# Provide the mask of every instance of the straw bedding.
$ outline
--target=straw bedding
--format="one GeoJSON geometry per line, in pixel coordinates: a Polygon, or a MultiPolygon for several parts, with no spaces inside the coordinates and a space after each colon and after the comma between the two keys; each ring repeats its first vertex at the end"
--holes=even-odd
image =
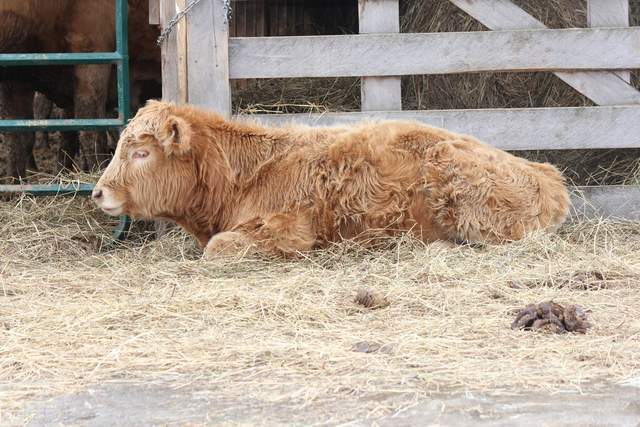
{"type": "Polygon", "coordinates": [[[567,224],[559,235],[535,235],[524,241],[505,246],[449,248],[402,239],[388,242],[390,247],[370,252],[347,242],[288,262],[266,259],[201,260],[192,240],[176,230],[154,242],[139,230],[127,244],[108,245],[108,234],[113,224],[84,199],[33,199],[25,197],[0,203],[0,411],[20,406],[26,399],[75,390],[90,384],[113,380],[169,381],[177,387],[199,380],[220,385],[228,397],[282,399],[299,408],[318,400],[369,392],[425,394],[458,391],[490,391],[494,393],[572,390],[591,391],[602,385],[624,381],[637,375],[640,367],[640,294],[636,289],[640,273],[640,230],[638,223],[588,220],[567,224]],[[576,304],[587,310],[592,327],[584,334],[550,334],[510,329],[516,314],[524,305],[551,300],[561,304],[576,304]],[[386,303],[369,309],[354,300],[363,286],[386,303]]]}

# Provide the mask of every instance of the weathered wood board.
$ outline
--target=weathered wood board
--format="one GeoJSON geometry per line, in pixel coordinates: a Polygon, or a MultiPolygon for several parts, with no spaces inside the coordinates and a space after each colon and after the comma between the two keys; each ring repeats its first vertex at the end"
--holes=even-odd
{"type": "Polygon", "coordinates": [[[293,122],[324,126],[354,123],[367,119],[415,120],[427,124],[474,136],[501,149],[517,150],[582,149],[607,148],[640,148],[640,106],[619,106],[617,107],[591,107],[512,109],[446,110],[437,110],[377,112],[262,115],[240,116],[242,118],[254,119],[268,124],[284,124],[293,122]]]}
{"type": "Polygon", "coordinates": [[[538,71],[561,70],[626,69],[640,68],[640,27],[625,28],[497,31],[451,33],[371,34],[331,36],[233,38],[229,40],[230,78],[324,77],[351,76],[385,76],[479,72],[490,71],[538,71]]]}
{"type": "MultiPolygon", "coordinates": [[[[575,72],[555,72],[555,75],[599,105],[619,105],[640,104],[640,92],[623,80],[613,72],[605,71],[579,71],[575,72]]],[[[547,27],[509,0],[449,0],[454,4],[490,29],[495,30],[542,29],[547,27]]],[[[612,0],[613,3],[627,0],[612,0]]],[[[600,0],[605,3],[609,3],[609,0],[600,0]]]]}
{"type": "MultiPolygon", "coordinates": [[[[587,0],[587,14],[588,24],[590,28],[603,27],[629,27],[629,0],[587,0]]],[[[631,76],[629,71],[619,71],[615,74],[628,83],[630,83],[631,76]]]]}
{"type": "Polygon", "coordinates": [[[196,105],[213,109],[228,118],[231,114],[231,90],[229,80],[228,23],[225,13],[223,0],[202,1],[189,17],[189,22],[187,36],[189,41],[188,48],[188,78],[189,82],[188,93],[189,103],[196,105]]]}
{"type": "Polygon", "coordinates": [[[591,186],[589,187],[577,187],[572,190],[571,199],[572,203],[571,216],[578,219],[582,218],[605,217],[616,217],[631,220],[640,220],[640,186],[591,186]]]}
{"type": "MultiPolygon", "coordinates": [[[[389,111],[402,109],[401,94],[401,77],[363,77],[361,81],[361,111],[389,111]]],[[[359,0],[358,4],[359,16],[359,34],[382,33],[399,33],[399,0],[359,0]]]]}

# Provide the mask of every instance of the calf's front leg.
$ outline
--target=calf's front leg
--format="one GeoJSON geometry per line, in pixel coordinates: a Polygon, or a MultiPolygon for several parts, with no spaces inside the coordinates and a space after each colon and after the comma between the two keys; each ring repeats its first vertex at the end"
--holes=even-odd
{"type": "Polygon", "coordinates": [[[236,226],[233,230],[216,234],[209,241],[205,249],[204,257],[208,258],[221,255],[242,255],[256,252],[286,258],[294,256],[299,252],[308,251],[319,245],[312,232],[311,222],[309,216],[299,214],[274,214],[264,218],[256,218],[236,226]]]}
{"type": "Polygon", "coordinates": [[[250,253],[255,252],[255,244],[249,236],[241,232],[231,231],[215,234],[209,241],[204,249],[203,258],[206,259],[210,259],[222,256],[241,256],[250,253]]]}

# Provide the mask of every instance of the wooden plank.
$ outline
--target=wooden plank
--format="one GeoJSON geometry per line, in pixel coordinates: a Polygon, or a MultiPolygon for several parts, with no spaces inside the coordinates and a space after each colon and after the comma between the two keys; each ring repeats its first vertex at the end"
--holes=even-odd
{"type": "MultiPolygon", "coordinates": [[[[389,111],[402,109],[401,94],[401,77],[362,77],[361,82],[361,111],[389,111]]],[[[359,18],[359,34],[382,33],[399,33],[399,0],[359,0],[358,4],[359,18]]]]}
{"type": "MultiPolygon", "coordinates": [[[[174,30],[165,40],[161,46],[162,87],[162,96],[164,100],[175,102],[179,101],[177,36],[174,30]]],[[[159,23],[163,29],[176,13],[175,0],[156,0],[159,7],[159,23]]],[[[158,238],[167,233],[172,226],[168,221],[162,220],[155,220],[154,225],[158,238]]],[[[150,4],[155,0],[150,0],[150,4]]]]}
{"type": "Polygon", "coordinates": [[[363,120],[380,120],[384,119],[401,120],[412,120],[466,134],[472,135],[488,143],[503,149],[512,150],[585,149],[616,148],[640,148],[640,106],[608,106],[602,107],[512,109],[444,110],[338,113],[296,114],[238,116],[243,119],[253,119],[273,125],[281,125],[293,122],[325,126],[357,123],[363,120]]]}
{"type": "MultiPolygon", "coordinates": [[[[629,27],[629,0],[587,0],[587,12],[588,26],[593,28],[602,27],[629,27]]],[[[630,71],[618,71],[615,74],[629,84],[631,76],[630,71]]]]}
{"type": "MultiPolygon", "coordinates": [[[[237,35],[241,37],[246,37],[251,36],[250,32],[247,30],[251,27],[251,23],[248,19],[247,9],[248,7],[248,3],[243,1],[234,3],[233,20],[236,26],[237,35]]],[[[239,90],[246,89],[248,85],[246,80],[235,80],[232,85],[233,90],[239,90]]]]}
{"type": "Polygon", "coordinates": [[[228,26],[224,10],[224,0],[207,0],[198,4],[189,17],[188,34],[188,78],[189,84],[188,93],[189,103],[212,109],[226,117],[231,116],[231,93],[229,81],[228,26]]]}
{"type": "Polygon", "coordinates": [[[256,36],[261,36],[259,37],[267,36],[266,25],[265,0],[257,0],[256,7],[256,36]]]}
{"type": "Polygon", "coordinates": [[[234,4],[234,20],[236,21],[236,25],[237,33],[239,37],[244,37],[248,36],[247,31],[247,3],[243,2],[239,2],[234,4]]]}
{"type": "Polygon", "coordinates": [[[278,23],[279,21],[278,34],[280,36],[291,35],[289,28],[289,5],[287,0],[281,0],[278,11],[278,23]]]}
{"type": "MultiPolygon", "coordinates": [[[[177,36],[175,30],[168,35],[162,44],[161,49],[162,85],[162,99],[174,102],[178,102],[179,98],[178,87],[178,72],[177,49],[177,36]]],[[[161,27],[164,28],[175,14],[175,0],[160,0],[161,27]]]]}
{"type": "Polygon", "coordinates": [[[640,220],[640,186],[590,186],[573,188],[571,192],[572,209],[569,215],[574,218],[613,217],[631,220],[640,220]]]}
{"type": "Polygon", "coordinates": [[[401,79],[398,77],[363,77],[361,83],[361,111],[387,111],[402,110],[401,89],[401,79]]]}
{"type": "Polygon", "coordinates": [[[304,24],[305,26],[304,17],[305,19],[304,12],[304,4],[301,2],[294,2],[295,18],[295,22],[293,30],[293,35],[302,35],[306,34],[304,31],[304,24]]]}
{"type": "Polygon", "coordinates": [[[640,67],[640,27],[627,28],[497,31],[454,33],[378,34],[290,37],[232,38],[229,42],[231,78],[322,77],[353,76],[385,76],[479,72],[490,71],[535,71],[589,69],[627,69],[640,67]]]}
{"type": "Polygon", "coordinates": [[[359,26],[359,34],[384,33],[398,33],[400,29],[399,14],[399,4],[398,0],[358,0],[359,26]]]}
{"type": "Polygon", "coordinates": [[[278,24],[278,16],[279,6],[277,2],[271,5],[267,8],[268,14],[268,32],[267,36],[278,36],[279,25],[278,24]]]}
{"type": "Polygon", "coordinates": [[[304,8],[304,12],[303,10],[304,16],[303,18],[304,22],[304,27],[303,34],[314,34],[315,30],[313,26],[312,15],[312,6],[308,4],[304,3],[303,3],[302,7],[304,8]]]}
{"type": "Polygon", "coordinates": [[[589,27],[629,27],[629,0],[587,0],[587,17],[589,27]]]}
{"type": "Polygon", "coordinates": [[[246,2],[245,16],[246,24],[246,37],[256,37],[256,5],[254,1],[246,2]]]}
{"type": "MultiPolygon", "coordinates": [[[[189,103],[188,90],[187,40],[187,29],[189,16],[185,16],[176,24],[177,42],[178,70],[178,99],[179,103],[189,103]]],[[[186,6],[186,0],[175,0],[176,10],[179,14],[186,6]]]]}
{"type": "Polygon", "coordinates": [[[160,0],[149,0],[149,24],[152,25],[160,25],[160,0]]]}
{"type": "MultiPolygon", "coordinates": [[[[612,72],[592,71],[590,72],[556,72],[555,75],[599,105],[619,105],[640,104],[640,92],[619,78],[612,72]]],[[[495,30],[541,29],[547,28],[544,24],[536,19],[508,0],[449,0],[454,4],[490,29],[495,30]]]]}

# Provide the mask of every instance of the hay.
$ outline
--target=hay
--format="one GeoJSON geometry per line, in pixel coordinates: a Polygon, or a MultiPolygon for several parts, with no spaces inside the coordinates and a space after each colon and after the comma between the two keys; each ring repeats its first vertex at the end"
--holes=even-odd
{"type": "Polygon", "coordinates": [[[299,408],[320,400],[368,392],[427,394],[459,390],[513,393],[525,391],[594,390],[599,385],[627,380],[639,373],[640,297],[636,287],[640,276],[640,224],[608,221],[584,221],[567,225],[560,235],[536,235],[513,245],[483,248],[427,246],[406,238],[390,243],[389,248],[371,251],[346,243],[289,263],[259,258],[202,262],[192,240],[175,230],[156,242],[141,234],[117,248],[91,242],[105,242],[113,222],[97,212],[88,199],[33,199],[24,197],[0,204],[0,411],[19,406],[26,399],[75,390],[90,384],[113,380],[172,381],[177,388],[196,380],[223,385],[224,395],[235,399],[251,396],[271,401],[280,400],[299,408]],[[575,303],[590,311],[589,318],[594,325],[585,335],[544,335],[510,329],[514,309],[550,299],[562,304],[575,303]],[[360,285],[388,299],[390,305],[372,311],[353,301],[360,285]]]}

